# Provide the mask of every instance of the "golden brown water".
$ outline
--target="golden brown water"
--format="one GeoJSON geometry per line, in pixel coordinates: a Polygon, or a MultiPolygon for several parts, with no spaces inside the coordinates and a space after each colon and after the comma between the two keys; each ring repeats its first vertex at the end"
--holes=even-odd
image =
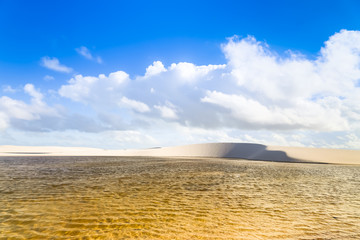
{"type": "Polygon", "coordinates": [[[238,160],[204,159],[169,159],[109,157],[26,157],[10,158],[2,157],[0,161],[0,239],[186,239],[360,239],[360,167],[352,166],[258,162],[238,160]]]}

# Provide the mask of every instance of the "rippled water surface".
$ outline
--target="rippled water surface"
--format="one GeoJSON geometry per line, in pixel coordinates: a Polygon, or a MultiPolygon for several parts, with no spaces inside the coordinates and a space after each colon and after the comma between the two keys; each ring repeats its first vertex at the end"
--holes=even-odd
{"type": "Polygon", "coordinates": [[[130,239],[134,238],[145,239],[360,239],[360,167],[352,166],[260,162],[237,160],[205,159],[173,159],[106,157],[1,157],[0,162],[0,239],[130,239]]]}

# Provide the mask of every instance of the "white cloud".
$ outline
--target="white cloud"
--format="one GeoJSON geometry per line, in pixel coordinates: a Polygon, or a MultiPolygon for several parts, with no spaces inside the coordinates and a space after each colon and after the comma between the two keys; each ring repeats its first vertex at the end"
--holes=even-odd
{"type": "Polygon", "coordinates": [[[333,109],[326,106],[326,99],[323,100],[324,104],[316,104],[312,102],[299,102],[297,106],[285,107],[281,107],[276,105],[272,106],[266,106],[254,99],[244,97],[240,95],[230,95],[214,91],[208,93],[201,101],[215,104],[230,110],[232,115],[240,124],[244,124],[244,127],[260,128],[287,129],[311,129],[316,130],[331,131],[348,130],[349,126],[347,120],[341,116],[341,112],[333,109]]]}
{"type": "Polygon", "coordinates": [[[93,57],[89,50],[84,46],[79,47],[81,48],[77,48],[75,49],[78,53],[86,58],[91,60],[92,58],[93,60],[93,57]]]}
{"type": "MultiPolygon", "coordinates": [[[[108,79],[115,85],[113,86],[117,86],[123,84],[129,79],[129,75],[126,73],[122,71],[118,71],[116,72],[110,73],[108,79]]],[[[104,77],[103,79],[105,79],[104,77]]]]}
{"type": "Polygon", "coordinates": [[[160,113],[163,118],[172,119],[177,119],[178,117],[176,111],[177,113],[176,107],[174,105],[167,101],[166,104],[167,105],[154,105],[154,108],[159,110],[160,113]]]}
{"type": "Polygon", "coordinates": [[[43,100],[43,95],[37,90],[36,90],[32,84],[26,84],[24,88],[24,92],[28,94],[31,98],[31,103],[27,103],[23,101],[17,100],[4,96],[0,97],[0,113],[1,119],[0,124],[3,129],[14,125],[14,121],[19,125],[31,121],[38,120],[44,117],[59,117],[57,110],[48,106],[43,100]]]}
{"type": "Polygon", "coordinates": [[[36,118],[36,116],[30,111],[28,109],[29,106],[25,103],[21,101],[17,100],[15,100],[6,96],[2,96],[0,99],[0,110],[3,114],[7,116],[6,119],[12,118],[28,120],[32,120],[36,118]]]}
{"type": "Polygon", "coordinates": [[[165,72],[167,71],[161,61],[154,61],[152,65],[148,66],[146,69],[145,78],[156,75],[160,73],[165,72]]]}
{"type": "Polygon", "coordinates": [[[2,91],[5,92],[9,93],[13,93],[17,92],[17,89],[12,88],[10,85],[7,85],[3,86],[3,87],[2,91]]]}
{"type": "MultiPolygon", "coordinates": [[[[199,66],[193,63],[184,62],[176,63],[166,66],[160,61],[155,61],[147,67],[144,75],[132,78],[125,71],[118,71],[106,75],[90,76],[76,75],[58,89],[59,95],[77,103],[78,107],[92,112],[93,122],[85,120],[90,125],[81,131],[139,131],[143,135],[156,136],[156,139],[168,137],[169,128],[176,126],[175,135],[188,130],[196,135],[192,140],[205,141],[227,140],[257,141],[263,143],[287,144],[296,145],[356,147],[360,136],[360,44],[360,32],[343,30],[328,39],[315,59],[293,52],[287,55],[274,51],[267,45],[258,41],[253,37],[229,39],[222,47],[226,60],[226,64],[216,65],[211,64],[199,66]]],[[[39,109],[47,107],[43,95],[31,85],[24,89],[31,97],[31,104],[3,96],[1,102],[2,106],[13,106],[2,112],[9,119],[1,125],[11,124],[11,119],[19,118],[32,120],[39,115],[39,109]],[[27,112],[30,105],[33,110],[27,112]]],[[[78,49],[84,57],[95,59],[86,47],[78,49]]],[[[72,129],[80,128],[67,121],[60,127],[72,129]]],[[[191,139],[188,134],[183,134],[182,140],[191,139]]],[[[68,111],[77,112],[69,107],[68,111]]]]}
{"type": "Polygon", "coordinates": [[[193,83],[204,78],[205,77],[204,81],[205,80],[211,80],[213,76],[209,73],[211,73],[216,70],[221,69],[225,69],[226,65],[225,64],[221,65],[209,65],[197,66],[191,63],[183,62],[179,62],[181,63],[174,63],[169,67],[169,71],[173,72],[173,76],[177,78],[182,83],[193,83]]]}
{"type": "Polygon", "coordinates": [[[129,99],[125,97],[122,97],[120,102],[119,105],[122,106],[128,107],[138,112],[142,113],[149,112],[150,110],[150,109],[146,104],[139,101],[129,99]]]}
{"type": "Polygon", "coordinates": [[[69,73],[73,71],[72,68],[66,66],[61,64],[60,63],[58,59],[54,57],[55,58],[51,58],[46,56],[41,59],[41,66],[42,66],[51,70],[57,71],[60,72],[69,73]]]}
{"type": "Polygon", "coordinates": [[[322,88],[321,78],[318,74],[317,67],[317,63],[294,55],[289,58],[280,58],[277,54],[270,51],[267,46],[256,41],[252,36],[244,39],[238,40],[235,38],[230,39],[226,45],[223,45],[223,50],[227,58],[230,69],[230,73],[238,87],[249,92],[255,98],[265,97],[272,102],[289,101],[295,102],[299,99],[307,98],[318,92],[318,88],[322,88]]]}
{"type": "Polygon", "coordinates": [[[69,85],[63,85],[59,90],[60,96],[66,97],[76,101],[87,103],[97,103],[102,104],[112,102],[115,104],[118,102],[121,97],[121,90],[126,84],[129,80],[129,75],[122,71],[111,73],[108,77],[101,73],[98,77],[77,75],[73,78],[69,80],[69,85]]]}
{"type": "Polygon", "coordinates": [[[24,87],[24,91],[29,94],[32,98],[32,100],[38,104],[45,104],[42,101],[43,95],[37,90],[36,90],[32,84],[26,84],[24,87]]]}
{"type": "MultiPolygon", "coordinates": [[[[147,106],[154,106],[162,118],[174,120],[187,126],[248,129],[293,130],[306,129],[320,131],[346,131],[355,126],[360,116],[360,110],[356,103],[359,99],[360,90],[357,84],[360,78],[359,68],[360,62],[358,41],[360,37],[360,32],[352,31],[341,31],[330,38],[321,50],[318,58],[314,60],[292,52],[290,56],[283,57],[271,50],[269,46],[257,41],[253,36],[241,39],[231,38],[222,48],[228,64],[197,66],[193,63],[181,62],[172,64],[166,68],[160,61],[156,61],[146,69],[145,75],[131,80],[125,72],[120,71],[97,77],[84,77],[79,75],[60,88],[59,92],[61,96],[93,105],[100,102],[120,102],[125,107],[133,108],[141,103],[147,106]]],[[[137,113],[145,113],[147,108],[138,107],[137,113]]],[[[146,116],[155,119],[159,116],[154,113],[146,116]]]]}
{"type": "MultiPolygon", "coordinates": [[[[3,131],[9,127],[9,121],[8,116],[4,113],[0,111],[0,131],[3,131]]],[[[0,100],[1,102],[1,98],[0,100]]]]}
{"type": "Polygon", "coordinates": [[[98,56],[96,57],[93,56],[88,48],[84,46],[82,46],[80,47],[75,49],[77,53],[81,55],[86,58],[86,59],[95,61],[100,64],[103,62],[101,57],[98,56]]]}
{"type": "Polygon", "coordinates": [[[61,96],[69,98],[75,101],[81,101],[82,99],[90,97],[90,90],[93,86],[99,79],[100,78],[92,77],[84,77],[81,75],[77,75],[73,78],[69,80],[69,85],[65,85],[60,88],[59,93],[61,96]]]}

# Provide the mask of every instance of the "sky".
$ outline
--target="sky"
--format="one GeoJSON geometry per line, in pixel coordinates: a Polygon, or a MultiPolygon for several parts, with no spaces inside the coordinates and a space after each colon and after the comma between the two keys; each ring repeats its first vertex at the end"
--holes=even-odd
{"type": "Polygon", "coordinates": [[[360,2],[355,0],[299,1],[278,0],[228,1],[37,1],[0,0],[0,145],[31,145],[80,146],[113,149],[142,148],[212,142],[247,142],[274,145],[360,149],[360,13],[360,2]]]}

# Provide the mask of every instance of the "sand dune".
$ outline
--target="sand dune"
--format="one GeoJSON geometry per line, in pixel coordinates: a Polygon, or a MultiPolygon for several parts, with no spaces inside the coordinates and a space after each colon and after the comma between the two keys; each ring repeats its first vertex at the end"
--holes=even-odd
{"type": "Polygon", "coordinates": [[[313,148],[296,147],[268,146],[259,144],[243,143],[208,143],[206,144],[197,144],[181,146],[149,149],[131,150],[108,150],[92,148],[78,148],[56,147],[34,147],[12,146],[0,146],[0,156],[60,156],[140,156],[163,157],[194,157],[227,158],[235,158],[253,160],[269,161],[288,162],[307,162],[320,163],[343,164],[353,164],[360,165],[360,150],[354,150],[329,149],[313,148]]]}

